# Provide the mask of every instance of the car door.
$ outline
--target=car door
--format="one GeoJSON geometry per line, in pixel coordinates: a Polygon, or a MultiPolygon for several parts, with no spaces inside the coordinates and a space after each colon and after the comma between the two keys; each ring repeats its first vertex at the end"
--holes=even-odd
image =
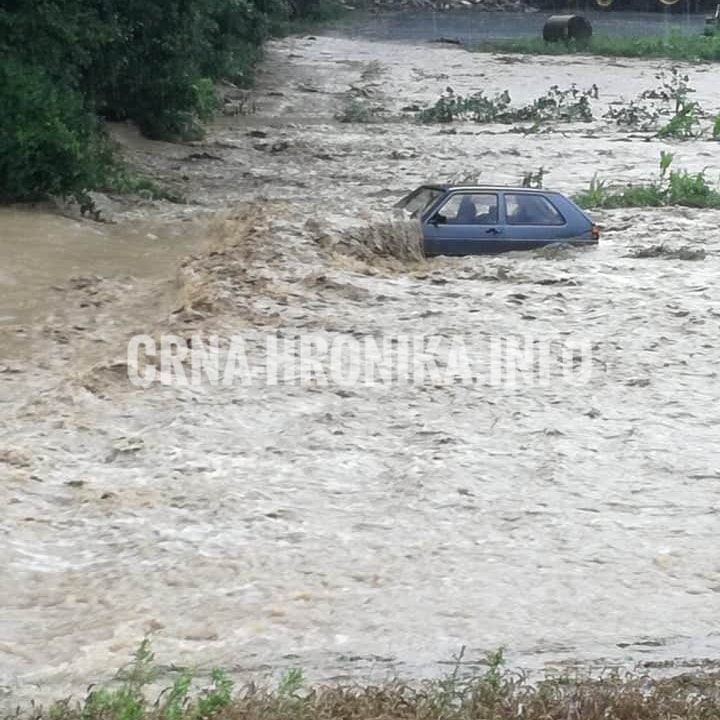
{"type": "Polygon", "coordinates": [[[483,191],[459,191],[449,195],[424,223],[424,231],[426,255],[466,255],[496,252],[504,236],[503,227],[499,216],[500,206],[498,193],[483,191]]]}
{"type": "Polygon", "coordinates": [[[505,220],[504,234],[511,249],[524,250],[543,246],[553,242],[561,242],[572,237],[574,233],[563,214],[549,198],[540,193],[515,191],[503,193],[502,201],[505,220]]]}

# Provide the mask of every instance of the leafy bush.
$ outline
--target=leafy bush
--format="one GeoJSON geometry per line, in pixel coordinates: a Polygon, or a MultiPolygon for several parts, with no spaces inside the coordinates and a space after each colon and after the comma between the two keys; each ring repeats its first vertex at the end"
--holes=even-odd
{"type": "Polygon", "coordinates": [[[655,128],[659,114],[658,110],[640,102],[633,100],[628,103],[610,107],[604,117],[614,120],[617,125],[635,128],[645,131],[649,131],[655,128]]]}
{"type": "Polygon", "coordinates": [[[662,151],[661,155],[659,176],[656,181],[645,184],[612,185],[596,177],[592,180],[588,189],[576,195],[574,199],[583,208],[653,207],[677,205],[700,208],[720,208],[720,191],[710,186],[704,172],[690,173],[686,170],[678,170],[670,169],[673,159],[673,154],[662,151]]]}
{"type": "Polygon", "coordinates": [[[418,121],[424,123],[448,123],[458,119],[469,117],[474,121],[480,123],[503,122],[503,118],[507,112],[511,101],[508,91],[498,94],[493,98],[485,96],[484,92],[480,91],[466,97],[456,94],[452,88],[448,87],[433,106],[420,110],[417,116],[418,121]]]}
{"type": "Polygon", "coordinates": [[[670,137],[683,139],[697,137],[700,133],[699,129],[698,106],[696,103],[685,103],[678,108],[675,113],[665,125],[658,130],[658,137],[666,138],[670,137]]]}
{"type": "Polygon", "coordinates": [[[82,197],[85,190],[102,185],[106,181],[113,166],[111,146],[95,115],[87,109],[81,95],[52,81],[41,68],[25,65],[12,59],[0,63],[0,100],[2,107],[0,114],[0,201],[33,200],[49,195],[82,197]]]}
{"type": "Polygon", "coordinates": [[[50,194],[71,194],[98,187],[111,161],[111,152],[92,114],[112,120],[133,120],[148,137],[160,139],[194,138],[202,134],[202,124],[217,110],[214,82],[222,77],[247,87],[265,39],[289,18],[321,12],[332,0],[230,0],[4,0],[0,5],[0,98],[2,137],[0,193],[3,198],[24,198],[50,194]]]}
{"type": "Polygon", "coordinates": [[[353,98],[335,116],[337,120],[343,123],[370,123],[380,121],[383,109],[364,100],[353,98]]]}
{"type": "Polygon", "coordinates": [[[689,95],[696,91],[690,86],[688,75],[680,73],[679,68],[673,67],[668,76],[663,70],[655,76],[660,82],[659,86],[642,92],[637,99],[622,105],[610,108],[604,116],[613,120],[618,124],[639,129],[643,131],[656,131],[658,137],[664,138],[685,139],[699,137],[702,133],[700,121],[704,114],[699,104],[688,99],[689,95]],[[668,117],[667,121],[660,125],[660,119],[668,117]]]}
{"type": "Polygon", "coordinates": [[[543,95],[528,105],[515,108],[511,107],[511,98],[507,90],[490,98],[480,91],[468,96],[456,95],[451,87],[448,87],[435,104],[418,112],[417,121],[424,123],[448,123],[455,120],[470,119],[478,123],[501,123],[510,124],[530,121],[536,125],[553,122],[587,122],[593,119],[590,98],[597,98],[597,87],[593,86],[590,90],[581,91],[574,84],[569,88],[564,90],[554,85],[543,95]]]}
{"type": "MultiPolygon", "coordinates": [[[[249,0],[186,0],[181,3],[168,0],[109,0],[113,11],[102,18],[100,25],[102,39],[93,51],[81,77],[80,84],[84,92],[95,99],[98,111],[109,119],[132,119],[148,137],[159,139],[193,138],[201,135],[201,122],[211,116],[217,105],[212,82],[222,76],[247,85],[251,66],[258,59],[259,46],[268,34],[269,19],[256,2],[249,0]]],[[[275,9],[271,1],[268,6],[275,9]]]]}

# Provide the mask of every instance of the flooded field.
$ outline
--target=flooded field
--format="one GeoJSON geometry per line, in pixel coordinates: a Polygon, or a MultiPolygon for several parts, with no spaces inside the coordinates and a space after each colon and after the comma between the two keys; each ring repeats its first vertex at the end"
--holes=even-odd
{"type": "MultiPolygon", "coordinates": [[[[598,74],[596,59],[488,57],[449,47],[320,36],[273,42],[247,106],[255,112],[223,118],[202,144],[170,145],[140,141],[127,129],[115,128],[133,160],[186,196],[189,202],[118,206],[112,226],[4,209],[0,233],[3,331],[11,351],[0,360],[0,536],[0,691],[3,705],[63,695],[109,676],[148,633],[160,662],[224,666],[240,676],[271,674],[300,663],[312,678],[384,678],[395,672],[414,677],[438,674],[463,644],[470,662],[503,643],[514,666],[538,669],[565,663],[659,667],[714,663],[720,651],[720,559],[715,549],[720,503],[718,336],[720,321],[720,211],[676,208],[596,212],[604,232],[598,249],[426,261],[382,258],[363,251],[360,233],[343,243],[347,228],[367,228],[405,192],[423,181],[473,176],[489,182],[517,183],[525,172],[546,168],[545,186],[572,193],[586,187],[594,175],[630,181],[656,177],[660,150],[675,151],[677,167],[716,173],[717,143],[702,139],[671,143],[634,137],[601,117],[610,103],[656,86],[661,62],[612,61],[598,74]],[[259,364],[267,334],[459,335],[480,353],[492,337],[577,338],[593,347],[589,383],[308,386],[295,384],[133,388],[126,380],[126,342],[131,335],[241,334],[259,364]],[[509,90],[517,103],[571,83],[599,88],[592,121],[528,135],[495,125],[418,126],[404,108],[432,103],[449,84],[458,92],[509,90]],[[386,122],[340,125],[334,117],[355,96],[384,107],[386,122]]],[[[715,67],[686,68],[698,102],[717,113],[715,67]]]]}

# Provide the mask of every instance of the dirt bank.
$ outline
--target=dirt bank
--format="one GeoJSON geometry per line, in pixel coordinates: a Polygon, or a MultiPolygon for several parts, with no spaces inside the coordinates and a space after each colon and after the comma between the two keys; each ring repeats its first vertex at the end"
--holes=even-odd
{"type": "MultiPolygon", "coordinates": [[[[8,703],[72,692],[118,668],[145,633],[151,633],[160,662],[213,664],[261,674],[301,662],[313,677],[434,674],[463,643],[474,658],[504,642],[513,663],[534,669],[555,663],[686,665],[717,657],[720,565],[714,548],[718,530],[717,351],[720,312],[718,211],[682,209],[608,211],[596,216],[606,229],[598,250],[425,261],[373,252],[363,231],[404,192],[424,180],[474,176],[506,184],[544,166],[546,185],[572,193],[596,174],[633,181],[654,176],[660,149],[675,149],[680,166],[697,171],[711,163],[717,147],[704,139],[676,144],[633,139],[600,117],[611,102],[654,86],[658,63],[618,61],[599,74],[595,59],[489,57],[431,45],[417,47],[316,36],[273,43],[249,102],[255,113],[222,118],[204,142],[190,146],[149,143],[120,128],[116,131],[137,163],[187,197],[190,204],[116,207],[117,227],[97,229],[109,252],[102,263],[43,270],[59,288],[50,292],[30,266],[60,262],[47,246],[36,256],[16,253],[23,220],[2,223],[2,244],[15,264],[5,283],[27,278],[35,298],[31,317],[14,310],[31,298],[15,285],[6,330],[34,337],[25,354],[2,360],[0,573],[0,686],[8,703]],[[587,384],[307,386],[300,384],[133,388],[126,383],[125,340],[133,334],[240,334],[260,367],[268,332],[293,337],[310,331],[329,335],[463,337],[481,358],[493,336],[588,340],[592,348],[592,375],[587,384]],[[460,92],[509,90],[518,103],[570,82],[600,88],[593,121],[526,136],[502,126],[418,126],[404,108],[432,102],[448,84],[460,92]],[[167,272],[142,275],[132,253],[135,223],[150,222],[164,246],[167,272]],[[170,238],[185,217],[222,212],[191,245],[195,255],[178,266],[170,238]],[[340,125],[334,118],[355,97],[383,108],[384,122],[340,125]]],[[[713,69],[689,69],[697,100],[715,111],[713,69]]],[[[77,242],[74,231],[57,240],[64,248],[77,242]]]]}

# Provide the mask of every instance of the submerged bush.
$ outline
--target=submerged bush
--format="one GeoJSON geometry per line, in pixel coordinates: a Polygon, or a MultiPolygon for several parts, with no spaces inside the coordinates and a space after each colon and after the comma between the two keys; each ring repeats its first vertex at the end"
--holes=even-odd
{"type": "Polygon", "coordinates": [[[427,123],[448,123],[458,119],[469,118],[478,123],[502,122],[509,108],[511,100],[509,93],[505,91],[490,98],[480,91],[468,96],[457,95],[449,86],[433,106],[423,109],[417,115],[418,122],[427,123]]]}
{"type": "Polygon", "coordinates": [[[702,110],[698,103],[689,101],[689,95],[696,91],[689,85],[689,75],[681,73],[677,67],[673,67],[668,75],[664,70],[656,74],[659,86],[643,91],[636,100],[610,107],[605,116],[615,121],[618,125],[636,128],[643,131],[656,131],[659,137],[684,139],[698,136],[701,132],[699,126],[702,110]],[[658,127],[661,119],[666,117],[667,121],[658,127]]]}
{"type": "Polygon", "coordinates": [[[588,208],[652,207],[677,205],[700,208],[720,208],[720,192],[708,184],[705,172],[691,173],[686,170],[670,169],[673,159],[672,153],[661,152],[660,173],[656,181],[645,184],[631,184],[623,185],[611,184],[594,177],[588,189],[576,195],[574,199],[581,207],[588,208]]]}
{"type": "Polygon", "coordinates": [[[590,99],[598,97],[598,89],[594,85],[590,90],[582,91],[573,84],[569,89],[561,89],[557,86],[553,86],[543,95],[537,98],[527,105],[512,108],[510,95],[507,90],[492,97],[487,97],[482,90],[468,96],[457,95],[452,88],[448,87],[435,104],[418,112],[417,120],[422,123],[448,123],[457,120],[469,119],[478,123],[496,123],[513,124],[519,122],[531,122],[536,125],[553,122],[590,122],[593,117],[590,99]]]}
{"type": "Polygon", "coordinates": [[[658,130],[658,137],[667,138],[676,138],[683,139],[696,137],[700,134],[698,113],[699,109],[697,103],[683,103],[675,112],[668,122],[658,130]]]}
{"type": "Polygon", "coordinates": [[[712,130],[713,139],[720,139],[720,113],[714,119],[712,130]]]}
{"type": "Polygon", "coordinates": [[[345,105],[335,116],[338,121],[344,123],[372,123],[381,120],[384,110],[380,107],[362,99],[352,98],[345,105]]]}

